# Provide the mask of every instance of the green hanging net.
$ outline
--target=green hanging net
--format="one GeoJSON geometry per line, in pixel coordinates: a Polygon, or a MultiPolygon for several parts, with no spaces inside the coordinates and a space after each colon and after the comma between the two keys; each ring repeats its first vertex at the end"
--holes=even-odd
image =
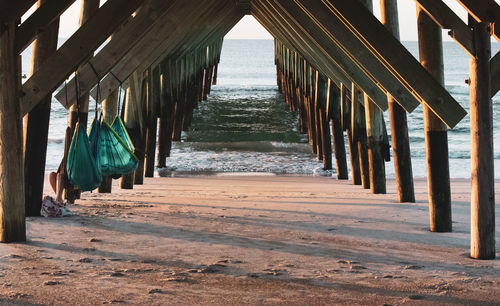
{"type": "Polygon", "coordinates": [[[97,127],[98,120],[92,123],[92,127],[89,134],[92,142],[97,142],[97,163],[103,176],[113,176],[119,174],[127,174],[136,170],[138,165],[138,159],[123,140],[107,122],[102,122],[99,129],[97,127]]]}
{"type": "Polygon", "coordinates": [[[90,148],[89,139],[85,131],[85,127],[78,122],[75,128],[75,130],[70,147],[66,166],[66,170],[71,184],[78,187],[81,191],[91,191],[100,186],[102,179],[102,175],[90,148]]]}
{"type": "Polygon", "coordinates": [[[125,143],[132,153],[135,149],[135,147],[132,142],[125,126],[121,118],[122,117],[117,116],[113,121],[113,122],[111,126],[112,128],[125,143]]]}

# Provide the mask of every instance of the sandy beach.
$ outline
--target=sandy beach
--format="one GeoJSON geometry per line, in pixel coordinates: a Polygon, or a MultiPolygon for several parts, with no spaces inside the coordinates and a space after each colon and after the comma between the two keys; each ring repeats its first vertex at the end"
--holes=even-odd
{"type": "MultiPolygon", "coordinates": [[[[48,304],[66,305],[129,304],[163,305],[168,304],[230,305],[251,304],[278,305],[282,304],[315,305],[340,304],[357,305],[439,305],[500,305],[500,259],[481,261],[469,259],[469,200],[470,184],[468,180],[452,180],[452,188],[454,231],[450,233],[430,233],[428,228],[427,188],[425,180],[416,180],[416,204],[397,204],[394,180],[388,181],[388,194],[375,196],[348,181],[339,181],[328,177],[232,176],[196,176],[146,179],[144,184],[131,190],[120,190],[115,183],[112,194],[84,193],[71,209],[75,216],[62,218],[27,218],[28,243],[0,244],[0,303],[17,305],[48,304]]],[[[497,222],[496,233],[498,251],[500,228],[497,222]]]]}

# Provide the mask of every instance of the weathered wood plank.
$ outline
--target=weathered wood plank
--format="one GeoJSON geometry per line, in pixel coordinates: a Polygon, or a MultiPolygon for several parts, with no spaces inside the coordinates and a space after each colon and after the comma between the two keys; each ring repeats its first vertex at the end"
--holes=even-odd
{"type": "Polygon", "coordinates": [[[137,9],[144,0],[109,0],[102,6],[101,6],[94,16],[74,33],[72,37],[52,55],[38,71],[25,82],[22,88],[23,95],[20,100],[21,108],[21,114],[24,115],[37,105],[41,99],[51,92],[69,75],[74,71],[79,64],[83,61],[111,35],[113,31],[137,9]]]}
{"type": "MultiPolygon", "coordinates": [[[[329,53],[332,50],[342,50],[343,54],[342,58],[348,58],[358,67],[363,71],[366,76],[382,90],[384,94],[383,98],[375,96],[365,88],[361,87],[375,102],[382,110],[387,110],[387,100],[385,96],[387,92],[397,93],[403,107],[409,112],[413,111],[419,104],[418,100],[403,86],[398,81],[370,52],[366,52],[365,47],[352,33],[347,30],[344,26],[337,18],[324,15],[325,7],[321,8],[319,17],[304,9],[303,5],[296,1],[280,1],[279,3],[294,16],[302,16],[301,22],[307,24],[309,29],[318,29],[317,33],[321,36],[317,39],[322,49],[329,47],[329,53]],[[344,44],[349,44],[350,49],[345,47],[344,44]],[[320,22],[317,17],[321,18],[323,23],[320,22]],[[353,49],[357,52],[355,55],[353,49]]],[[[308,5],[313,4],[308,1],[308,5]]]]}
{"type": "Polygon", "coordinates": [[[7,23],[19,20],[25,12],[31,8],[36,2],[36,0],[5,0],[0,2],[0,23],[7,23]]]}
{"type": "MultiPolygon", "coordinates": [[[[327,29],[331,28],[329,24],[334,19],[339,19],[349,31],[363,43],[364,47],[359,49],[349,45],[354,39],[344,39],[340,42],[348,49],[351,54],[356,56],[359,61],[363,61],[363,66],[368,67],[370,63],[364,61],[373,59],[367,53],[374,55],[384,66],[388,70],[423,104],[428,105],[433,112],[452,129],[467,113],[459,104],[421,65],[403,45],[379,22],[377,18],[358,1],[342,0],[335,1],[323,0],[322,4],[317,1],[313,1],[301,6],[319,21],[327,29]]],[[[399,92],[390,92],[392,96],[398,100],[399,92]]],[[[334,36],[339,34],[331,29],[330,34],[334,36]]]]}
{"type": "Polygon", "coordinates": [[[16,34],[15,48],[17,53],[19,54],[35,39],[37,34],[45,31],[46,26],[50,24],[62,14],[75,0],[53,0],[51,1],[47,1],[42,5],[26,20],[18,27],[16,34]]]}
{"type": "MultiPolygon", "coordinates": [[[[126,24],[120,30],[113,34],[111,41],[90,60],[99,75],[102,77],[128,53],[137,44],[148,41],[152,41],[156,35],[162,35],[167,28],[171,25],[166,18],[167,12],[173,13],[170,9],[176,1],[150,0],[145,2],[135,17],[126,24]]],[[[89,64],[87,63],[79,67],[79,85],[82,92],[90,91],[97,83],[95,74],[89,64]]],[[[67,90],[62,89],[55,94],[55,98],[66,108],[75,103],[76,99],[75,83],[71,80],[68,83],[67,90]],[[69,101],[66,101],[66,91],[67,95],[69,101]]],[[[103,99],[114,90],[108,91],[103,89],[103,99]]],[[[124,77],[121,81],[125,81],[128,77],[124,77]]]]}
{"type": "MultiPolygon", "coordinates": [[[[347,76],[348,80],[343,79],[342,82],[354,82],[371,96],[381,109],[387,110],[387,101],[385,95],[386,89],[380,86],[380,82],[376,81],[366,70],[356,64],[355,60],[351,57],[342,49],[331,43],[328,36],[302,11],[297,7],[286,2],[271,0],[262,0],[263,5],[269,9],[271,14],[280,18],[282,24],[286,24],[299,36],[306,39],[309,45],[318,50],[319,55],[327,59],[326,62],[331,62],[340,73],[331,77],[339,79],[338,74],[347,76]]],[[[419,104],[415,100],[415,106],[419,104]]]]}
{"type": "Polygon", "coordinates": [[[278,19],[277,16],[272,14],[270,10],[256,1],[252,3],[252,12],[255,17],[271,34],[279,38],[287,47],[287,48],[304,56],[306,60],[318,70],[327,75],[333,80],[340,79],[350,83],[349,77],[335,66],[333,61],[326,60],[324,56],[320,54],[318,49],[314,48],[314,44],[304,36],[296,35],[296,29],[289,26],[285,19],[282,18],[278,19]]]}
{"type": "MultiPolygon", "coordinates": [[[[165,21],[165,26],[163,32],[159,33],[151,40],[146,40],[142,39],[110,70],[121,80],[127,79],[135,70],[144,70],[153,65],[156,60],[160,58],[165,58],[169,56],[180,46],[186,43],[192,33],[193,26],[199,23],[204,23],[207,19],[221,15],[212,15],[218,11],[222,14],[228,13],[223,11],[221,5],[226,5],[235,6],[235,3],[219,0],[205,3],[204,9],[194,10],[191,8],[198,2],[193,0],[183,0],[175,3],[180,7],[175,6],[171,9],[173,13],[168,13],[169,24],[165,21]],[[210,16],[208,8],[215,11],[210,16]]],[[[120,84],[113,75],[108,75],[101,81],[101,89],[103,93],[111,91],[120,84]]],[[[239,14],[239,19],[243,16],[239,14]]]]}
{"type": "Polygon", "coordinates": [[[21,242],[26,240],[25,210],[24,187],[24,177],[22,141],[22,126],[18,99],[20,79],[18,58],[15,52],[14,45],[14,41],[16,25],[16,21],[12,21],[3,24],[3,31],[0,35],[0,149],[0,242],[21,242]]]}
{"type": "Polygon", "coordinates": [[[495,0],[457,0],[477,22],[485,22],[492,23],[500,22],[500,5],[495,2],[495,0]]]}
{"type": "Polygon", "coordinates": [[[470,111],[471,133],[471,239],[470,253],[472,258],[481,259],[494,259],[496,255],[495,250],[495,191],[493,134],[493,107],[490,93],[491,89],[490,65],[491,45],[487,22],[478,23],[471,19],[474,35],[474,40],[477,56],[470,61],[470,111]]]}
{"type": "Polygon", "coordinates": [[[449,35],[473,58],[475,53],[472,39],[472,30],[441,0],[414,0],[442,29],[450,29],[449,35]]]}

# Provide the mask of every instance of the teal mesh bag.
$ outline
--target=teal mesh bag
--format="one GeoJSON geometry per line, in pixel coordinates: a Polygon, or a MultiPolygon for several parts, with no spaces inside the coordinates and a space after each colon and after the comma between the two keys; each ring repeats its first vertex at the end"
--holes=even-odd
{"type": "Polygon", "coordinates": [[[91,191],[100,186],[102,179],[102,175],[90,148],[89,141],[84,127],[78,122],[76,126],[68,154],[68,159],[66,166],[66,170],[71,184],[78,187],[81,191],[91,191]]]}
{"type": "Polygon", "coordinates": [[[127,174],[136,170],[138,166],[138,159],[122,139],[112,128],[107,122],[102,122],[99,135],[98,149],[98,161],[102,174],[108,176],[116,174],[127,174]]]}
{"type": "Polygon", "coordinates": [[[111,126],[112,128],[124,142],[127,146],[132,152],[136,149],[132,142],[125,126],[120,116],[117,116],[113,121],[112,125],[111,126]]]}

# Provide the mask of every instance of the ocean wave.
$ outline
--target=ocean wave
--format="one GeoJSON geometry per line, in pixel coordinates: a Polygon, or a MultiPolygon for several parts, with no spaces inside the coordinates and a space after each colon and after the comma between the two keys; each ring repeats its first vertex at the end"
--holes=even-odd
{"type": "Polygon", "coordinates": [[[248,85],[244,86],[235,84],[236,85],[217,85],[212,87],[211,94],[214,95],[212,94],[224,93],[224,94],[233,92],[250,93],[250,94],[256,92],[277,92],[278,88],[276,85],[248,85]]]}
{"type": "Polygon", "coordinates": [[[66,139],[62,138],[48,138],[48,143],[60,144],[64,143],[64,140],[66,139]]]}
{"type": "Polygon", "coordinates": [[[211,151],[216,152],[226,151],[243,152],[258,152],[263,153],[267,152],[282,153],[310,153],[310,145],[303,143],[289,143],[270,141],[241,141],[237,142],[185,142],[175,143],[176,147],[181,150],[211,151]]]}

